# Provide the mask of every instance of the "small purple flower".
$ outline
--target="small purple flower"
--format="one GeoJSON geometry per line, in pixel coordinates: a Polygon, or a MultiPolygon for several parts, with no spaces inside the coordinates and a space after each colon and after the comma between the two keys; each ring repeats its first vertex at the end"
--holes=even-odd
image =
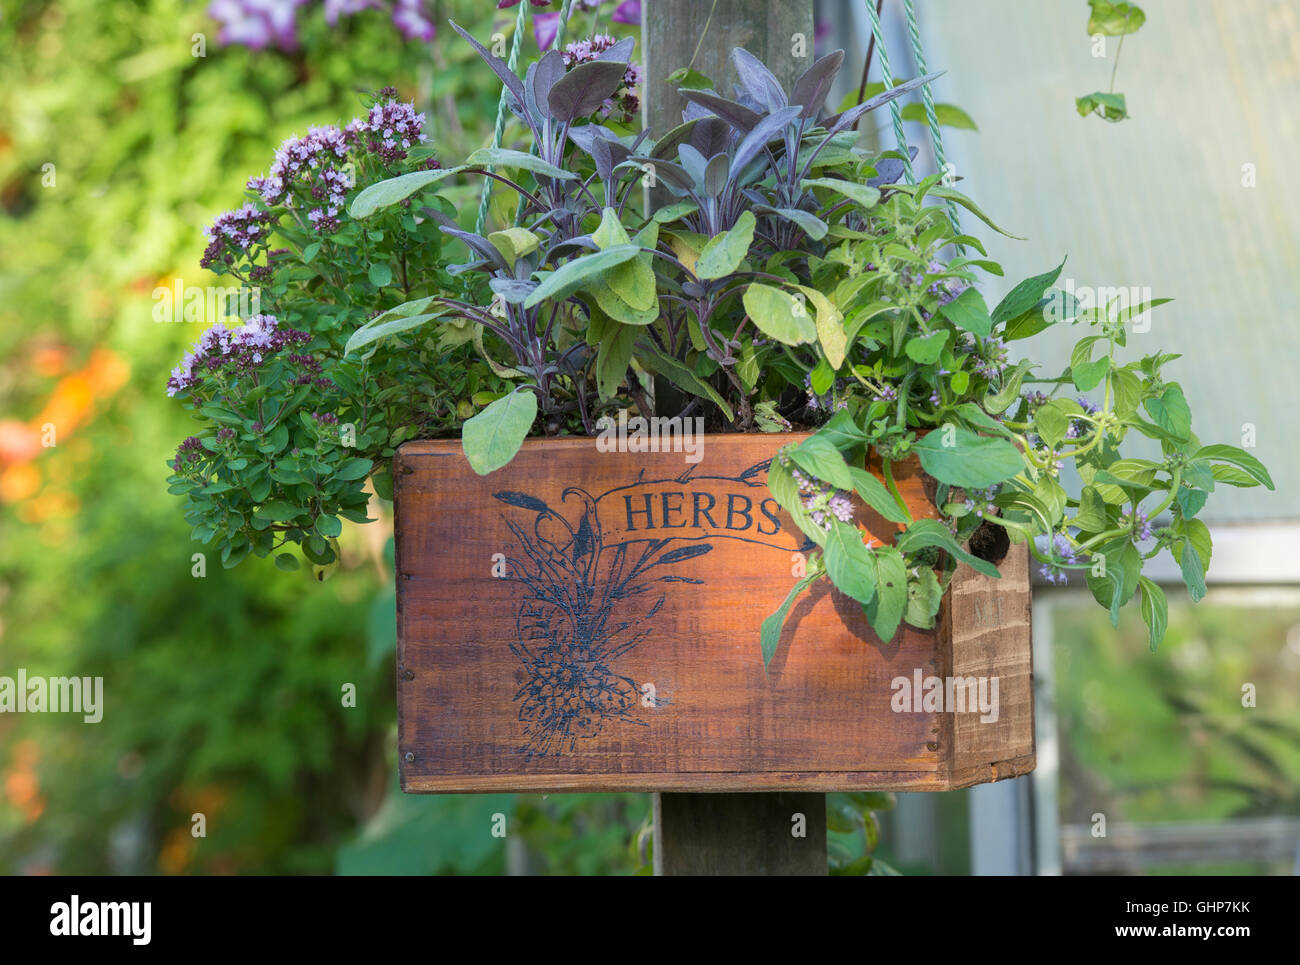
{"type": "MultiPolygon", "coordinates": [[[[1094,427],[1087,421],[1083,419],[1072,419],[1067,429],[1066,438],[1071,439],[1081,439],[1091,434],[1094,427]]],[[[1085,413],[1091,415],[1100,411],[1100,407],[1094,404],[1084,396],[1080,396],[1075,399],[1085,413]]]]}
{"type": "Polygon", "coordinates": [[[1034,538],[1035,545],[1040,555],[1047,556],[1051,561],[1040,566],[1039,572],[1047,582],[1057,585],[1066,585],[1069,577],[1063,567],[1077,565],[1079,561],[1076,550],[1066,535],[1059,532],[1051,536],[1041,533],[1034,538]]]}
{"type": "MultiPolygon", "coordinates": [[[[969,282],[960,278],[946,278],[935,281],[928,289],[929,293],[938,296],[940,305],[945,305],[953,301],[962,293],[971,287],[969,282]]],[[[932,260],[928,266],[928,273],[935,274],[945,271],[947,266],[937,261],[932,260]]]]}
{"type": "Polygon", "coordinates": [[[341,16],[351,16],[368,9],[381,9],[378,0],[324,0],[324,10],[326,22],[332,27],[336,25],[341,16]]]}
{"type": "Polygon", "coordinates": [[[170,464],[177,473],[184,473],[190,470],[203,458],[205,451],[201,441],[197,436],[191,435],[181,442],[173,459],[170,464]]]}
{"type": "Polygon", "coordinates": [[[1145,512],[1139,508],[1135,508],[1132,513],[1121,514],[1120,524],[1133,532],[1136,541],[1143,541],[1150,540],[1153,535],[1152,525],[1145,512]]]}
{"type": "Polygon", "coordinates": [[[208,243],[200,262],[201,268],[221,270],[241,259],[253,257],[256,246],[266,244],[270,234],[270,226],[274,219],[270,214],[250,203],[246,203],[241,208],[223,213],[216,218],[212,225],[203,231],[208,243]]]}
{"type": "Polygon", "coordinates": [[[316,231],[321,234],[332,234],[338,231],[340,226],[337,216],[339,211],[337,207],[332,206],[327,209],[315,208],[308,213],[308,219],[316,231]]]}
{"type": "MultiPolygon", "coordinates": [[[[212,0],[208,8],[209,15],[220,24],[219,40],[223,44],[240,45],[259,50],[272,46],[287,52],[298,49],[297,22],[298,9],[308,5],[308,0],[212,0]]],[[[324,0],[324,20],[333,28],[342,17],[350,17],[369,10],[389,10],[392,23],[407,39],[428,42],[435,37],[435,27],[427,12],[424,0],[324,0]]]]}
{"type": "Polygon", "coordinates": [[[987,515],[997,515],[997,508],[994,500],[998,493],[998,487],[994,486],[987,489],[966,489],[967,496],[965,500],[965,506],[979,518],[983,518],[987,515]]]}
{"type": "Polygon", "coordinates": [[[792,477],[797,484],[803,506],[814,524],[829,531],[835,519],[849,524],[853,519],[853,509],[849,495],[829,485],[808,477],[796,468],[791,468],[792,477]]]}
{"type": "Polygon", "coordinates": [[[1032,410],[1047,403],[1048,399],[1047,394],[1041,391],[1029,391],[1022,396],[1032,410]]]}
{"type": "Polygon", "coordinates": [[[416,112],[411,103],[398,103],[392,98],[383,103],[377,103],[371,108],[366,124],[366,129],[370,135],[367,144],[369,151],[380,156],[385,162],[390,164],[405,158],[409,149],[416,144],[425,142],[428,136],[423,133],[425,114],[416,112]]]}
{"type": "MultiPolygon", "coordinates": [[[[279,327],[277,319],[270,315],[254,315],[236,330],[219,323],[205,330],[178,367],[172,370],[167,385],[167,394],[172,397],[196,386],[204,372],[232,377],[250,372],[265,362],[272,356],[307,343],[312,339],[308,332],[279,327]]],[[[294,375],[293,384],[307,384],[320,377],[321,365],[314,357],[303,354],[287,354],[294,375]]]]}
{"type": "Polygon", "coordinates": [[[998,337],[990,337],[978,341],[975,351],[977,358],[975,369],[976,373],[988,379],[992,379],[1001,375],[1007,364],[1008,352],[1004,340],[998,337]]]}
{"type": "MultiPolygon", "coordinates": [[[[630,123],[640,109],[639,87],[643,79],[641,65],[630,61],[626,68],[622,86],[602,105],[601,116],[606,118],[620,111],[624,121],[630,123]]],[[[578,64],[596,60],[599,55],[617,44],[617,39],[607,34],[600,34],[567,44],[562,52],[566,69],[578,64]]],[[[553,34],[547,41],[544,50],[554,39],[553,34]]],[[[539,35],[539,46],[542,39],[539,35]]]]}
{"type": "Polygon", "coordinates": [[[838,492],[828,500],[828,506],[837,519],[844,523],[852,522],[853,518],[853,511],[850,499],[844,492],[838,492]]]}

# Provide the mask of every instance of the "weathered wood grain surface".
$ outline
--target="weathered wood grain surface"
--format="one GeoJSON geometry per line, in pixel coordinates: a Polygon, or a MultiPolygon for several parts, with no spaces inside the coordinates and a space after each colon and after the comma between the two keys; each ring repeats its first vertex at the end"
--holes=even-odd
{"type": "Polygon", "coordinates": [[[823,794],[778,792],[765,794],[656,794],[654,801],[654,871],[656,875],[824,876],[828,875],[826,804],[823,794]]]}
{"type": "Polygon", "coordinates": [[[732,0],[719,6],[710,0],[654,0],[647,7],[640,53],[647,80],[643,89],[654,93],[646,102],[648,125],[656,139],[680,123],[686,102],[666,77],[678,69],[689,66],[714,81],[716,91],[728,97],[737,78],[731,59],[732,48],[741,46],[760,59],[776,76],[786,90],[792,89],[796,79],[813,63],[814,17],[811,3],[792,0],[750,0],[741,8],[732,0]]]}
{"type": "MultiPolygon", "coordinates": [[[[721,791],[945,788],[1012,776],[1032,767],[1032,697],[1029,660],[1027,565],[1022,551],[1013,553],[999,582],[961,570],[934,632],[903,627],[888,644],[876,639],[856,604],[822,581],[795,606],[766,675],[759,650],[759,627],[797,580],[792,573],[803,538],[767,493],[765,465],[779,443],[768,435],[707,436],[701,463],[688,463],[683,453],[601,453],[590,438],[529,440],[511,465],[484,478],[472,473],[455,440],[407,443],[396,456],[399,747],[403,788],[409,791],[721,791]],[[921,675],[998,674],[1001,709],[997,723],[980,723],[978,714],[898,713],[891,709],[891,680],[921,675]]],[[[919,468],[896,474],[913,514],[931,513],[919,468]]],[[[888,540],[890,524],[859,505],[866,530],[888,540]]]]}

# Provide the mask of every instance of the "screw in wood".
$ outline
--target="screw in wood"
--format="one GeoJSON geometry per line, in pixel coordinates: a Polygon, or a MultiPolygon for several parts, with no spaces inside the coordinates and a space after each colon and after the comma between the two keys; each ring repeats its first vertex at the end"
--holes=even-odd
{"type": "Polygon", "coordinates": [[[403,672],[403,679],[409,681],[414,679],[414,673],[408,669],[403,672]]]}
{"type": "Polygon", "coordinates": [[[938,742],[928,742],[926,746],[929,751],[933,752],[937,752],[940,746],[938,742]]]}
{"type": "Polygon", "coordinates": [[[415,756],[413,752],[409,751],[405,753],[404,758],[407,763],[411,763],[415,760],[415,756]]]}

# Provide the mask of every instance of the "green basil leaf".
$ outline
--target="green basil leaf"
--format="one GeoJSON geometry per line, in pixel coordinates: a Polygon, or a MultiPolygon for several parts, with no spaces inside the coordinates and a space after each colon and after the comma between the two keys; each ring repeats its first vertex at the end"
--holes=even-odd
{"type": "Polygon", "coordinates": [[[854,490],[854,481],[843,455],[833,442],[821,435],[815,434],[806,439],[791,451],[791,457],[799,467],[813,476],[841,490],[854,490]]]}
{"type": "Polygon", "coordinates": [[[1255,481],[1270,490],[1274,490],[1274,484],[1266,468],[1258,459],[1241,449],[1223,444],[1215,444],[1200,448],[1195,454],[1193,458],[1215,460],[1229,463],[1242,469],[1255,481]]]}
{"type": "Polygon", "coordinates": [[[971,287],[962,292],[957,298],[939,308],[939,312],[956,326],[981,338],[987,338],[991,333],[994,323],[983,297],[977,289],[971,287]]]}
{"type": "Polygon", "coordinates": [[[796,598],[815,580],[817,576],[807,576],[802,579],[792,588],[782,604],[775,612],[764,619],[760,627],[760,643],[765,671],[777,649],[787,615],[796,598]]]}
{"type": "Polygon", "coordinates": [[[1064,258],[1062,263],[1055,269],[1027,279],[1017,285],[1005,296],[992,313],[992,319],[995,324],[1002,324],[1023,314],[1042,300],[1047,289],[1051,287],[1059,276],[1065,263],[1064,258]]]}
{"type": "Polygon", "coordinates": [[[860,530],[851,524],[834,520],[826,541],[824,558],[827,572],[835,586],[842,592],[861,603],[869,603],[876,593],[876,567],[872,553],[865,545],[860,530]]]}
{"type": "Polygon", "coordinates": [[[988,488],[1013,477],[1024,470],[1024,460],[1019,450],[1008,440],[977,435],[963,428],[944,426],[931,432],[913,444],[913,450],[919,454],[923,469],[941,482],[966,488],[988,488]],[[945,438],[952,442],[950,446],[943,445],[945,438]]]}
{"type": "Polygon", "coordinates": [[[1157,650],[1166,633],[1168,622],[1168,610],[1167,599],[1163,589],[1146,577],[1140,577],[1139,582],[1142,592],[1141,613],[1149,632],[1149,645],[1152,652],[1157,650]]]}
{"type": "Polygon", "coordinates": [[[853,482],[853,487],[864,502],[888,521],[896,523],[911,523],[911,514],[903,509],[884,484],[867,470],[850,466],[850,472],[853,482]]]}
{"type": "Polygon", "coordinates": [[[960,545],[942,522],[932,519],[922,519],[914,522],[897,539],[895,545],[900,552],[907,554],[929,546],[942,549],[982,574],[995,578],[1001,578],[1000,572],[994,564],[973,555],[960,545]]]}
{"type": "Polygon", "coordinates": [[[906,567],[902,555],[893,547],[881,547],[875,550],[877,586],[876,597],[868,604],[863,604],[863,610],[881,643],[889,643],[896,633],[908,603],[908,584],[906,567]]]}

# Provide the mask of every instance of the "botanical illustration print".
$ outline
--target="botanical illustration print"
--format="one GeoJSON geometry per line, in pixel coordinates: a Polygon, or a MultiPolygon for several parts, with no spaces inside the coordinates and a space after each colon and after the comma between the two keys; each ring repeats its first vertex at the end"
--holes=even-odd
{"type": "Polygon", "coordinates": [[[594,496],[579,487],[565,488],[559,508],[520,491],[497,491],[495,499],[532,514],[529,522],[506,516],[506,523],[522,551],[507,559],[507,579],[521,587],[516,638],[510,645],[526,671],[525,681],[514,696],[526,737],[521,753],[541,757],[575,751],[579,741],[597,736],[609,721],[646,726],[634,713],[641,696],[637,682],[618,670],[618,661],[651,634],[653,619],[666,603],[665,584],[705,582],[670,572],[668,568],[711,552],[713,544],[700,536],[773,543],[780,533],[780,524],[764,501],[766,461],[735,477],[692,477],[690,469],[677,479],[643,480],[594,496]],[[632,528],[612,524],[621,513],[634,522],[632,528]]]}
{"type": "Polygon", "coordinates": [[[541,500],[518,492],[497,492],[496,499],[535,513],[530,529],[510,519],[506,522],[523,549],[524,559],[509,559],[509,579],[525,588],[517,618],[517,639],[509,644],[524,666],[528,677],[515,696],[527,739],[520,751],[532,757],[573,751],[579,739],[596,736],[608,720],[616,719],[646,726],[631,714],[640,696],[636,682],[615,670],[615,663],[649,634],[651,620],[664,605],[665,596],[655,584],[674,581],[703,582],[655,570],[711,552],[712,544],[695,544],[668,550],[669,539],[653,539],[604,547],[593,496],[573,486],[562,493],[566,508],[576,504],[579,515],[576,524],[541,500]]]}

